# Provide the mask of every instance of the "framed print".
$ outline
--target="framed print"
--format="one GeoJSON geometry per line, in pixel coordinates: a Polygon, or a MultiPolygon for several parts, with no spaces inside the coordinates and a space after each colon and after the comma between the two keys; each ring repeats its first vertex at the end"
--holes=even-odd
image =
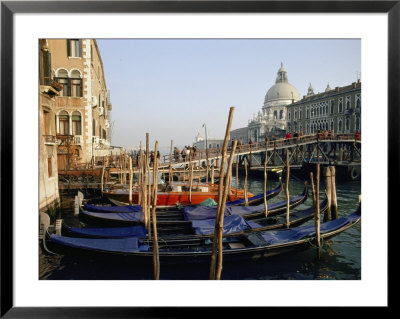
{"type": "MultiPolygon", "coordinates": [[[[193,307],[202,314],[216,308],[255,307],[293,307],[389,306],[388,240],[389,210],[395,194],[392,185],[398,178],[399,153],[398,148],[399,35],[400,5],[397,1],[193,1],[1,1],[1,317],[149,317],[153,316],[186,317],[193,307]],[[168,275],[161,269],[161,281],[152,280],[152,265],[144,276],[135,263],[92,258],[82,263],[71,258],[38,259],[39,214],[43,189],[40,180],[65,170],[71,175],[70,159],[86,158],[85,163],[97,164],[102,189],[106,157],[100,151],[111,139],[111,128],[117,143],[135,138],[130,159],[138,161],[139,143],[145,147],[145,132],[151,132],[150,145],[159,137],[162,162],[169,158],[171,137],[180,149],[193,139],[207,150],[225,145],[223,139],[209,136],[224,136],[229,106],[238,103],[231,132],[243,135],[252,157],[252,148],[267,142],[264,138],[286,133],[312,135],[330,131],[349,136],[362,133],[362,181],[360,163],[356,189],[341,191],[344,199],[362,191],[363,221],[354,236],[345,237],[344,244],[353,244],[356,257],[347,259],[340,255],[340,242],[328,246],[324,262],[305,258],[297,269],[284,268],[291,260],[241,264],[235,267],[224,267],[222,281],[210,281],[194,266],[194,274],[171,270],[168,275]],[[49,101],[56,95],[66,105],[41,108],[44,103],[38,91],[38,76],[40,92],[50,96],[49,101]],[[327,68],[335,79],[343,75],[343,84],[329,83],[327,68]],[[67,153],[59,151],[65,142],[79,145],[70,152],[70,144],[66,144],[67,153]],[[282,100],[287,92],[285,108],[281,110],[275,100],[282,100]],[[48,55],[52,50],[64,52],[63,62],[56,54],[48,55]],[[264,272],[266,267],[277,267],[273,276],[264,272]],[[113,121],[124,124],[127,130],[115,129],[113,121]],[[168,136],[166,127],[174,127],[177,135],[168,136]],[[314,95],[321,97],[315,102],[301,102],[314,95]],[[49,124],[50,131],[41,131],[41,121],[49,124]],[[264,123],[266,119],[275,122],[273,131],[264,123]],[[88,100],[89,108],[76,102],[88,100]],[[90,148],[84,149],[86,138],[90,141],[90,148]],[[330,261],[336,269],[326,268],[330,261]],[[265,79],[273,79],[265,88],[265,79]],[[263,61],[257,67],[253,60],[263,61]]],[[[361,137],[354,138],[356,149],[339,144],[345,156],[361,156],[361,137]]],[[[60,188],[58,176],[52,181],[56,188],[44,187],[47,200],[53,190],[60,188]]],[[[331,155],[337,150],[327,151],[322,145],[316,152],[331,155]]],[[[230,249],[242,248],[238,242],[228,243],[230,249]]],[[[89,185],[88,177],[79,176],[78,180],[89,185]]],[[[314,150],[299,157],[314,157],[314,150]]],[[[122,153],[123,146],[114,150],[122,153]]],[[[283,163],[283,154],[277,153],[283,163]]]]}

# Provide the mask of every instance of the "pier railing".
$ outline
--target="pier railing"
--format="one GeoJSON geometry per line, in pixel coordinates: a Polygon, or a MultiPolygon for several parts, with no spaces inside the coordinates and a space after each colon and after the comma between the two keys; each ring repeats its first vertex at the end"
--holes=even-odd
{"type": "MultiPolygon", "coordinates": [[[[246,144],[238,144],[236,151],[237,155],[255,154],[261,152],[279,150],[310,144],[325,143],[329,142],[334,143],[357,143],[361,144],[361,137],[350,133],[345,133],[343,134],[315,134],[305,135],[297,137],[276,139],[266,139],[265,141],[246,144]]],[[[222,156],[222,148],[209,148],[206,154],[206,150],[197,150],[192,156],[191,161],[200,161],[216,159],[222,156]]],[[[177,165],[187,163],[189,162],[188,158],[182,157],[180,153],[179,156],[173,154],[171,165],[177,165]]],[[[160,168],[169,166],[170,162],[170,155],[163,155],[160,161],[160,168]]],[[[230,150],[230,146],[228,146],[228,151],[230,150]]]]}

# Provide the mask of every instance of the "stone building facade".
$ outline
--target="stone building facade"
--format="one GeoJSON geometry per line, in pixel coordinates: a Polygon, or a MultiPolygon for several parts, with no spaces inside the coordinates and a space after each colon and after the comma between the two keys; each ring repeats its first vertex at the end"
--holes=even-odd
{"type": "Polygon", "coordinates": [[[55,116],[55,127],[58,143],[58,149],[57,160],[59,169],[68,169],[83,166],[95,160],[96,156],[108,155],[110,144],[109,130],[110,126],[110,112],[112,108],[109,92],[107,90],[102,61],[96,40],[92,39],[48,39],[48,46],[53,53],[52,58],[52,75],[55,81],[61,85],[61,90],[55,100],[54,106],[55,116]]]}
{"type": "Polygon", "coordinates": [[[323,93],[314,94],[311,84],[307,95],[303,97],[300,101],[288,105],[288,114],[287,131],[293,133],[295,132],[307,134],[312,134],[319,130],[327,130],[336,133],[353,133],[358,130],[361,133],[361,83],[359,80],[349,85],[332,89],[328,86],[323,93]]]}
{"type": "Polygon", "coordinates": [[[57,156],[57,146],[55,120],[55,99],[58,95],[61,88],[52,78],[52,74],[51,61],[52,53],[49,47],[47,40],[40,40],[39,43],[39,137],[38,135],[39,143],[39,211],[54,207],[59,201],[58,179],[57,156]]]}

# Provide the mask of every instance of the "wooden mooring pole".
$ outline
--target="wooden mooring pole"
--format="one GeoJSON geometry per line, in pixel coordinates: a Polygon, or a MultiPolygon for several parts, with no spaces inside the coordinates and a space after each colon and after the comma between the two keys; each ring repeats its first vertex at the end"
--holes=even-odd
{"type": "Polygon", "coordinates": [[[245,206],[248,206],[248,198],[247,181],[248,177],[247,166],[247,161],[248,160],[244,159],[245,176],[244,185],[244,190],[245,202],[245,206]]]}
{"type": "MultiPolygon", "coordinates": [[[[153,255],[154,275],[154,279],[159,281],[160,269],[159,255],[158,240],[157,228],[156,213],[157,200],[158,186],[158,161],[155,157],[153,168],[152,203],[152,207],[151,216],[153,228],[153,255]]],[[[155,141],[155,147],[154,154],[157,155],[158,141],[155,141]]]]}
{"type": "Polygon", "coordinates": [[[169,169],[169,177],[168,179],[170,183],[173,179],[172,174],[172,158],[173,144],[173,140],[171,140],[170,154],[169,159],[169,164],[170,162],[169,169]]]}
{"type": "Polygon", "coordinates": [[[235,193],[235,201],[238,197],[238,185],[239,169],[239,155],[237,155],[236,158],[236,173],[235,188],[236,192],[235,193]]]}
{"type": "MultiPolygon", "coordinates": [[[[210,280],[214,280],[217,279],[217,272],[216,267],[218,246],[222,256],[222,240],[219,244],[219,230],[220,220],[221,214],[223,217],[225,206],[225,202],[223,199],[223,190],[227,191],[226,190],[226,186],[224,189],[224,173],[225,163],[227,155],[227,151],[228,139],[230,131],[232,120],[233,115],[234,107],[231,107],[230,110],[226,130],[225,137],[222,150],[222,159],[220,167],[219,177],[218,198],[217,214],[215,223],[215,227],[213,239],[212,254],[211,258],[210,273],[210,280]]],[[[223,219],[222,221],[222,228],[223,226],[223,219]]]]}
{"type": "Polygon", "coordinates": [[[267,158],[265,158],[264,163],[264,203],[265,215],[267,218],[268,214],[267,197],[267,164],[267,158]]]}
{"type": "Polygon", "coordinates": [[[289,149],[287,149],[286,152],[286,227],[289,228],[290,226],[290,197],[289,190],[290,172],[289,153],[289,149]]]}
{"type": "Polygon", "coordinates": [[[331,172],[330,167],[324,167],[325,185],[325,189],[328,202],[328,209],[325,211],[324,216],[324,222],[329,220],[330,218],[331,211],[332,195],[332,189],[331,191],[332,185],[331,172]]]}
{"type": "Polygon", "coordinates": [[[335,166],[330,166],[331,182],[331,210],[330,208],[331,215],[331,219],[337,219],[338,217],[338,206],[337,202],[336,185],[336,181],[335,177],[336,175],[335,166]]]}
{"type": "Polygon", "coordinates": [[[320,177],[319,179],[320,168],[319,164],[317,164],[316,179],[316,189],[314,186],[314,181],[313,174],[311,171],[310,174],[311,184],[313,197],[314,215],[315,226],[316,232],[316,243],[318,250],[317,255],[319,260],[321,256],[321,250],[320,229],[320,217],[319,196],[319,183],[320,177]]]}
{"type": "Polygon", "coordinates": [[[223,196],[221,203],[221,207],[219,211],[218,230],[218,243],[219,247],[218,250],[218,262],[216,272],[216,280],[220,280],[221,275],[222,271],[223,261],[223,228],[224,214],[226,203],[226,198],[229,191],[230,194],[230,184],[232,173],[232,169],[233,159],[237,144],[237,141],[235,140],[232,147],[227,170],[227,175],[225,176],[223,196]]]}
{"type": "Polygon", "coordinates": [[[129,204],[132,205],[132,188],[133,176],[132,163],[132,159],[133,158],[129,157],[129,204]]]}

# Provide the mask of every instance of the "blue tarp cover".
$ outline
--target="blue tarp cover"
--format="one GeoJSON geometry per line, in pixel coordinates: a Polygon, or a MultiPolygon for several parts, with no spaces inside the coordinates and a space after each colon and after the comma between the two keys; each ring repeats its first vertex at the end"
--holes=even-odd
{"type": "MultiPolygon", "coordinates": [[[[183,212],[185,220],[192,220],[211,219],[216,218],[217,206],[208,206],[204,207],[198,206],[187,206],[183,208],[183,212]]],[[[251,206],[225,206],[224,216],[237,215],[244,215],[253,213],[264,212],[264,203],[259,205],[251,206]]],[[[269,204],[268,205],[268,210],[272,210],[282,206],[286,206],[286,200],[269,204]]],[[[303,195],[299,195],[290,199],[291,204],[297,201],[303,197],[303,195]]]]}
{"type": "Polygon", "coordinates": [[[91,212],[83,210],[80,212],[84,215],[88,216],[102,219],[106,220],[125,221],[134,221],[143,222],[144,218],[144,216],[143,212],[118,213],[109,213],[91,212]]]}
{"type": "Polygon", "coordinates": [[[71,232],[77,235],[81,235],[97,237],[113,238],[132,237],[145,237],[147,232],[144,226],[138,225],[139,226],[121,227],[116,227],[96,228],[92,228],[84,227],[80,228],[76,227],[69,227],[71,232]]]}
{"type": "Polygon", "coordinates": [[[117,206],[104,206],[98,205],[86,204],[84,208],[88,211],[97,212],[104,212],[121,213],[140,212],[143,210],[142,209],[141,205],[137,205],[117,206]]]}
{"type": "Polygon", "coordinates": [[[78,248],[94,250],[108,251],[115,252],[132,252],[139,251],[139,241],[137,237],[132,237],[116,239],[81,238],[61,236],[52,234],[50,238],[51,242],[71,247],[78,248]]]}
{"type": "MultiPolygon", "coordinates": [[[[249,224],[243,217],[239,216],[228,216],[224,217],[223,228],[223,234],[227,234],[240,232],[247,229],[257,228],[261,226],[253,222],[249,224]]],[[[195,233],[199,235],[204,235],[213,234],[215,229],[215,223],[216,219],[209,219],[205,220],[192,220],[192,227],[195,233]]]]}
{"type": "MultiPolygon", "coordinates": [[[[303,238],[315,236],[315,225],[299,227],[291,229],[283,230],[269,231],[262,233],[262,238],[266,241],[268,245],[281,244],[295,241],[303,239],[303,238]]],[[[337,230],[349,223],[353,223],[360,218],[360,213],[356,212],[348,216],[320,224],[320,231],[321,235],[325,233],[337,230]]]]}

